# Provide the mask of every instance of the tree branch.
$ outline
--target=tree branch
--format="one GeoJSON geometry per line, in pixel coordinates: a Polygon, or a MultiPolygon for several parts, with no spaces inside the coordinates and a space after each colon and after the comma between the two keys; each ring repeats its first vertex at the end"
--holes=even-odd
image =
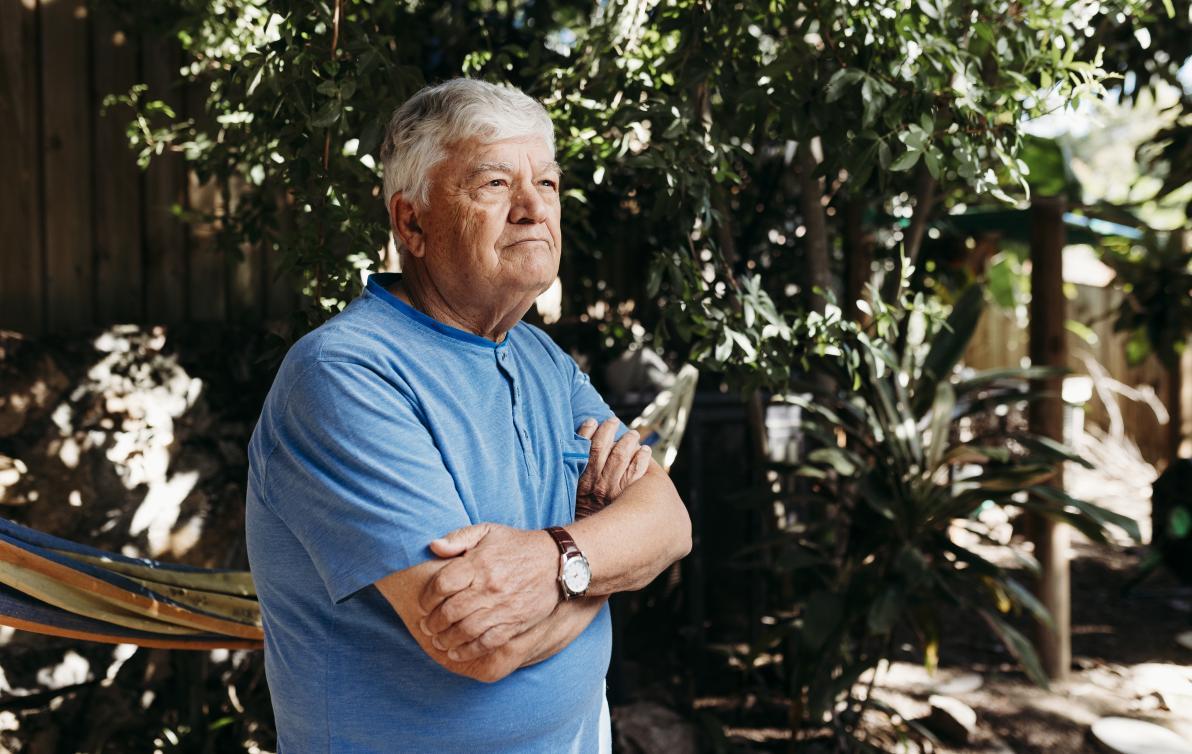
{"type": "Polygon", "coordinates": [[[824,312],[826,301],[824,294],[831,289],[829,242],[825,209],[823,204],[824,188],[821,179],[814,174],[819,164],[811,149],[812,138],[806,138],[797,145],[795,157],[795,171],[800,190],[800,204],[806,229],[805,246],[807,261],[808,301],[810,309],[824,312]]]}

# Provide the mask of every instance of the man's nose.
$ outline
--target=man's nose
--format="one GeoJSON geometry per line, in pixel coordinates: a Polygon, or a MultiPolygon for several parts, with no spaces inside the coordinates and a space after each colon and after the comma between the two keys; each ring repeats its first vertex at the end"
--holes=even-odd
{"type": "Polygon", "coordinates": [[[517,224],[536,224],[544,222],[547,218],[548,206],[546,201],[532,182],[519,182],[513,194],[509,218],[510,222],[517,224]]]}

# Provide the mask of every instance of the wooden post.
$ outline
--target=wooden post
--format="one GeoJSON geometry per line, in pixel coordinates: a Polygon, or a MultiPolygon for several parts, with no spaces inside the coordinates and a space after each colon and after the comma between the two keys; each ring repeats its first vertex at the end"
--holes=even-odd
{"type": "MultiPolygon", "coordinates": [[[[1185,399],[1185,380],[1184,375],[1185,365],[1189,360],[1189,343],[1185,342],[1184,353],[1176,353],[1174,364],[1165,365],[1168,375],[1166,406],[1169,412],[1168,439],[1168,464],[1175,463],[1184,455],[1184,439],[1186,435],[1184,423],[1185,413],[1188,403],[1185,399]]],[[[1187,231],[1177,230],[1181,250],[1187,251],[1189,243],[1189,235],[1187,231]]]]}
{"type": "MultiPolygon", "coordinates": [[[[1066,309],[1062,286],[1062,255],[1066,236],[1063,220],[1066,204],[1064,197],[1035,197],[1031,204],[1030,254],[1031,258],[1030,355],[1032,366],[1066,367],[1067,363],[1065,325],[1066,309]]],[[[1052,680],[1066,681],[1071,663],[1070,615],[1069,533],[1067,525],[1033,514],[1029,526],[1041,572],[1037,588],[1037,595],[1053,617],[1054,630],[1039,624],[1037,636],[1037,645],[1044,670],[1052,680]]],[[[1054,396],[1032,403],[1029,420],[1031,432],[1063,442],[1064,438],[1064,408],[1062,398],[1062,376],[1038,380],[1036,387],[1054,396]]],[[[1053,484],[1063,487],[1062,466],[1053,484]]]]}
{"type": "Polygon", "coordinates": [[[1180,392],[1176,404],[1179,408],[1178,418],[1181,428],[1180,440],[1176,450],[1177,456],[1181,458],[1192,458],[1192,340],[1188,340],[1180,361],[1180,392]]]}
{"type": "Polygon", "coordinates": [[[89,56],[90,26],[86,0],[62,0],[40,4],[41,66],[43,101],[42,120],[43,204],[47,219],[44,229],[46,256],[46,288],[50,302],[47,313],[46,329],[53,333],[93,327],[95,313],[93,249],[93,154],[91,134],[93,126],[90,92],[91,73],[89,56]]]}
{"type": "Polygon", "coordinates": [[[35,335],[43,333],[45,322],[44,292],[45,252],[43,230],[43,201],[40,150],[40,75],[38,28],[39,6],[34,2],[1,2],[0,7],[0,119],[5,133],[0,140],[0,165],[4,166],[4,181],[0,183],[0,237],[3,241],[3,250],[0,254],[0,330],[9,329],[35,335]]]}
{"type": "Polygon", "coordinates": [[[92,93],[94,98],[90,105],[95,119],[92,137],[94,145],[94,280],[98,324],[138,322],[144,319],[142,270],[141,173],[136,163],[136,154],[129,148],[126,130],[131,116],[126,108],[115,108],[101,116],[103,98],[110,94],[125,94],[140,78],[138,70],[139,46],[131,28],[121,29],[112,13],[102,10],[93,18],[92,93]]]}
{"type": "MultiPolygon", "coordinates": [[[[154,157],[145,173],[142,214],[144,225],[143,242],[143,290],[145,321],[152,323],[175,324],[186,320],[189,307],[189,290],[187,280],[186,227],[172,214],[172,206],[186,204],[187,180],[182,154],[168,152],[154,157]]],[[[167,102],[176,112],[182,113],[183,93],[179,85],[182,51],[177,41],[164,35],[142,39],[142,79],[149,87],[147,97],[167,102]]]]}

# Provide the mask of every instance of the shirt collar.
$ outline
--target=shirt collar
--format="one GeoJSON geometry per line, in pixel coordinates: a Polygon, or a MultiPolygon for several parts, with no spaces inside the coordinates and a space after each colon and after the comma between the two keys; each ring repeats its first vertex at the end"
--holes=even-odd
{"type": "Polygon", "coordinates": [[[416,309],[390,292],[387,288],[402,278],[400,273],[383,272],[370,274],[365,289],[365,295],[373,295],[393,307],[399,312],[420,325],[452,338],[474,346],[482,347],[490,350],[504,348],[509,341],[509,334],[498,344],[479,335],[445,324],[416,309]]]}

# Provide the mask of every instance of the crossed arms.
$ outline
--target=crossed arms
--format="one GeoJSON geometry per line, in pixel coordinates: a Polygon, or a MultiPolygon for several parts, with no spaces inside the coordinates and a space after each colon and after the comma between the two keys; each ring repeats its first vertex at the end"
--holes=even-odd
{"type": "Polygon", "coordinates": [[[566,527],[589,561],[593,577],[586,597],[562,603],[556,578],[559,552],[549,534],[484,523],[460,529],[430,544],[439,558],[393,573],[375,582],[423,650],[435,661],[452,672],[486,682],[498,681],[517,669],[547,659],[563,649],[589,625],[611,593],[639,589],[691,549],[691,529],[688,514],[667,474],[655,462],[644,463],[649,451],[638,454],[637,435],[631,431],[614,443],[615,419],[596,427],[591,421],[578,430],[593,440],[589,464],[579,483],[578,500],[599,502],[576,507],[589,514],[566,527]]]}

